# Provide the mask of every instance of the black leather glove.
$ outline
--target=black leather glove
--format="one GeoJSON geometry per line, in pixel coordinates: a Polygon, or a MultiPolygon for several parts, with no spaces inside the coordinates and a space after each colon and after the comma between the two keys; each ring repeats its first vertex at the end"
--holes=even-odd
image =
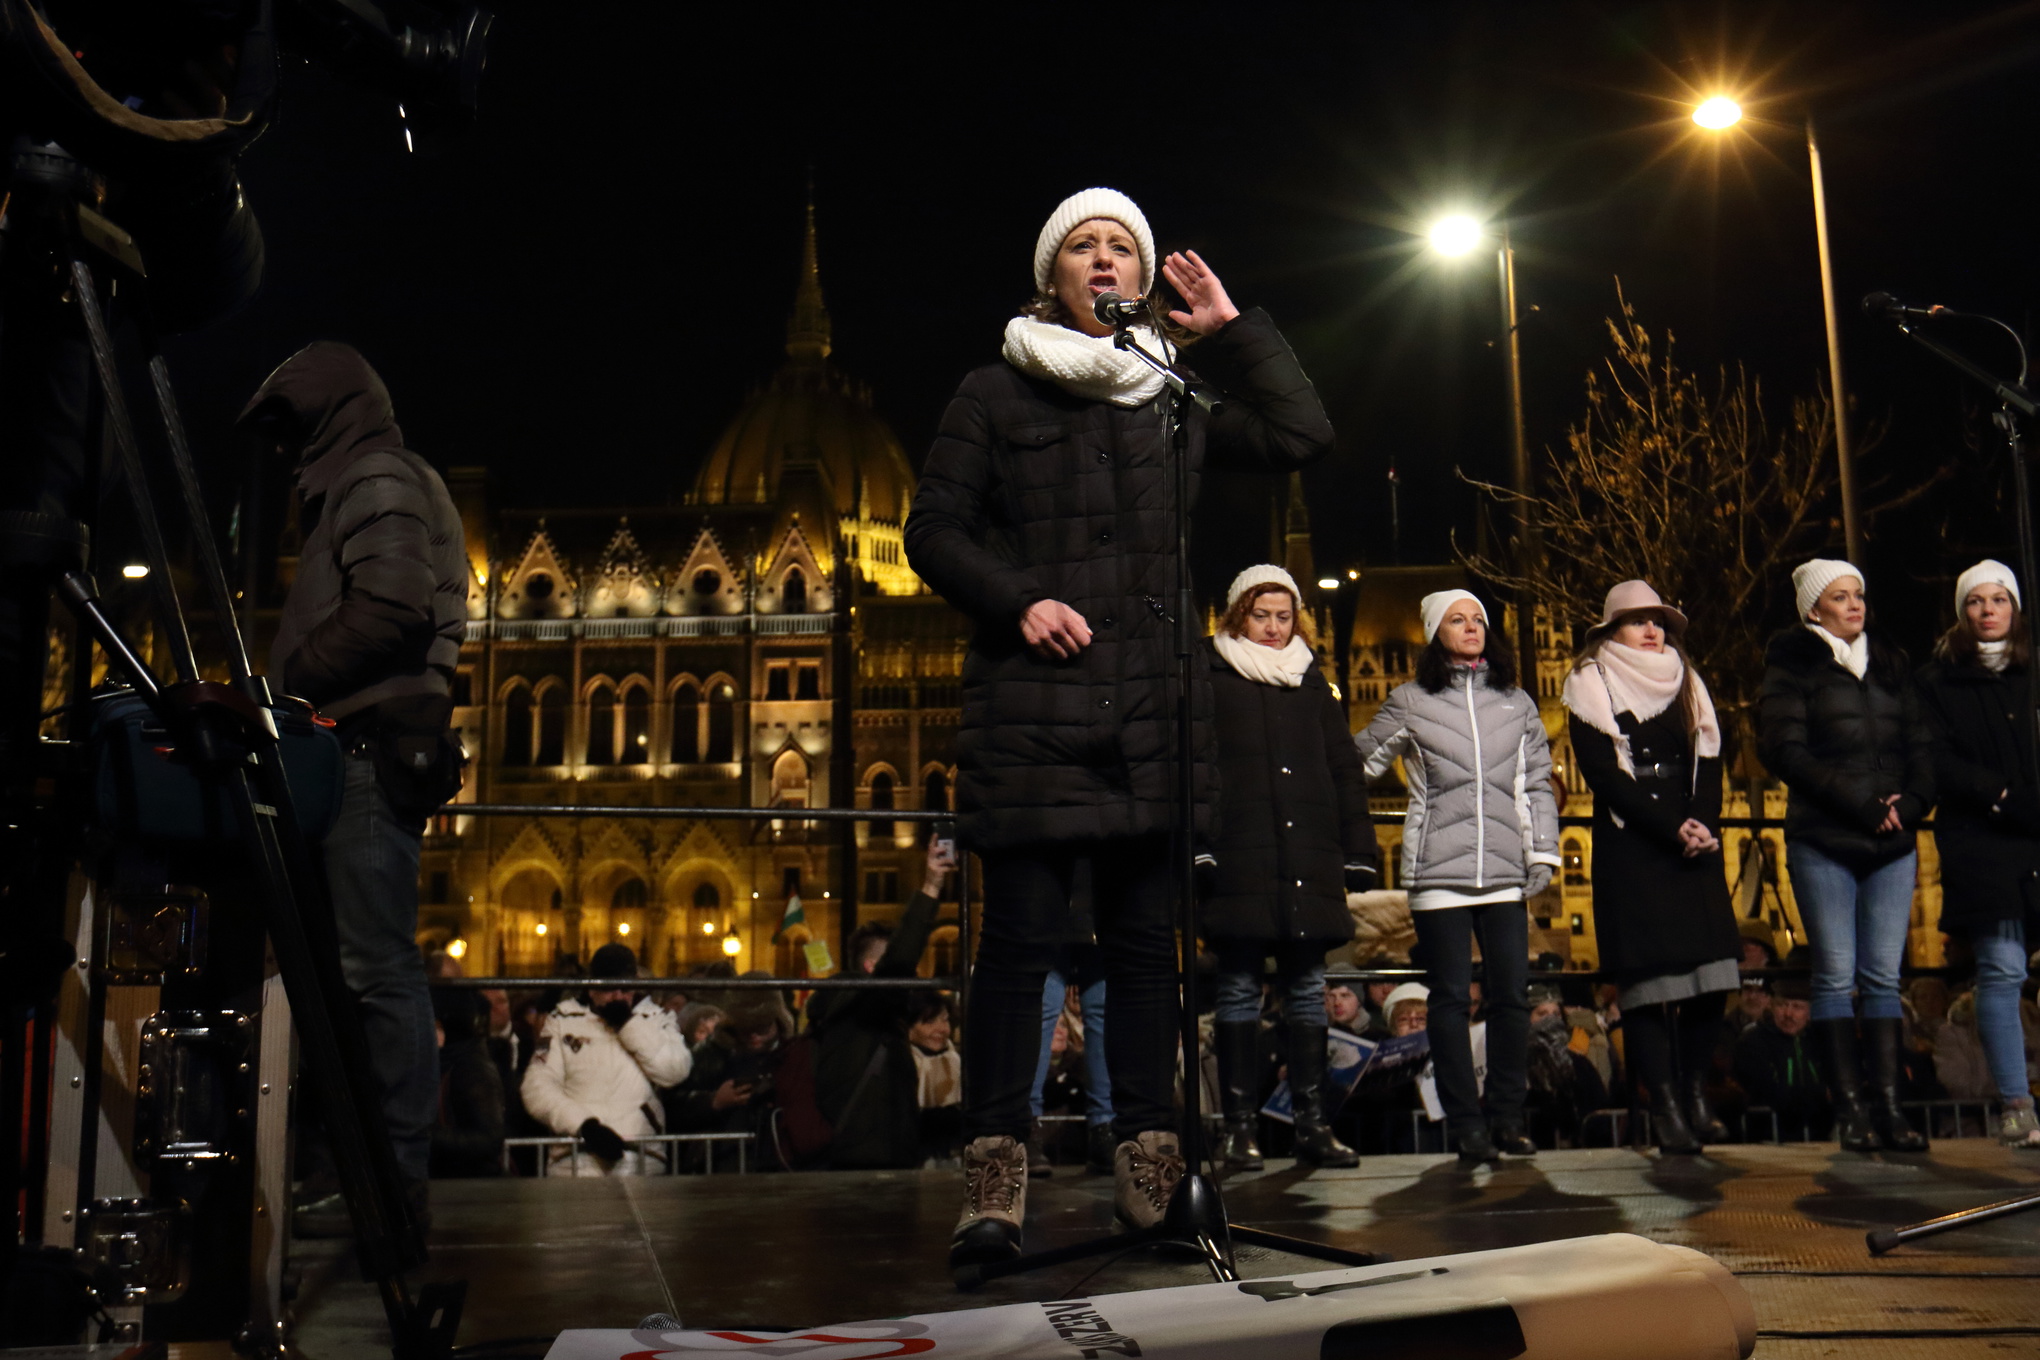
{"type": "Polygon", "coordinates": [[[1378,872],[1374,865],[1363,863],[1353,863],[1345,866],[1343,873],[1345,891],[1349,893],[1362,893],[1374,890],[1378,882],[1378,872]]]}
{"type": "Polygon", "coordinates": [[[613,1030],[620,1030],[629,1020],[634,1007],[630,1000],[617,999],[595,1008],[595,1013],[613,1030]]]}
{"type": "Polygon", "coordinates": [[[590,1117],[580,1126],[578,1133],[583,1147],[592,1154],[606,1161],[615,1161],[621,1158],[626,1150],[625,1143],[621,1136],[597,1119],[590,1117]]]}

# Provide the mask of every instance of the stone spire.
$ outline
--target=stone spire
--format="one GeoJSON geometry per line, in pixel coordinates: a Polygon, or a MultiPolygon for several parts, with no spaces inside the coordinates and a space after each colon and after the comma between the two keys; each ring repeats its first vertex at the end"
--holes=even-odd
{"type": "Polygon", "coordinates": [[[798,360],[820,361],[831,353],[830,322],[819,284],[813,195],[811,189],[806,211],[806,224],[801,273],[792,314],[789,319],[786,350],[789,357],[798,360]]]}
{"type": "Polygon", "coordinates": [[[1301,473],[1292,471],[1288,484],[1281,549],[1281,565],[1300,583],[1307,587],[1315,584],[1316,579],[1310,522],[1301,473]]]}

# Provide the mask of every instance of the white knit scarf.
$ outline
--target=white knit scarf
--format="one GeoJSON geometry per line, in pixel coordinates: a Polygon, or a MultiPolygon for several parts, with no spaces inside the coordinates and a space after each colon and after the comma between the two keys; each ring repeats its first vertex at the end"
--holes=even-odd
{"type": "Polygon", "coordinates": [[[1313,663],[1313,653],[1300,634],[1293,634],[1288,644],[1280,649],[1264,646],[1233,635],[1222,629],[1213,637],[1218,654],[1239,674],[1248,680],[1280,687],[1299,687],[1313,663]]]}
{"type": "MultiPolygon", "coordinates": [[[[1015,316],[1006,326],[1002,356],[1021,372],[1053,382],[1076,396],[1129,408],[1143,406],[1161,393],[1162,377],[1132,353],[1115,348],[1111,337],[1094,337],[1068,327],[1015,316]]],[[[1149,353],[1163,354],[1157,335],[1145,326],[1133,326],[1130,333],[1149,353]]]]}
{"type": "Polygon", "coordinates": [[[1992,641],[1978,641],[1977,646],[1979,664],[1994,673],[2001,673],[2007,668],[2009,661],[2009,638],[1992,641]]]}
{"type": "Polygon", "coordinates": [[[1867,631],[1861,632],[1851,641],[1845,641],[1818,624],[1809,622],[1806,626],[1826,643],[1834,653],[1836,661],[1860,680],[1867,674],[1868,652],[1867,631]]]}
{"type": "MultiPolygon", "coordinates": [[[[1589,726],[1613,739],[1618,765],[1625,773],[1634,774],[1629,738],[1621,729],[1616,715],[1629,711],[1640,723],[1659,715],[1678,701],[1685,673],[1684,661],[1676,651],[1648,652],[1610,640],[1603,642],[1591,661],[1567,677],[1561,698],[1565,707],[1589,726]]],[[[1693,675],[1693,693],[1697,719],[1689,733],[1696,760],[1719,756],[1721,748],[1720,730],[1711,697],[1700,675],[1693,675]]]]}

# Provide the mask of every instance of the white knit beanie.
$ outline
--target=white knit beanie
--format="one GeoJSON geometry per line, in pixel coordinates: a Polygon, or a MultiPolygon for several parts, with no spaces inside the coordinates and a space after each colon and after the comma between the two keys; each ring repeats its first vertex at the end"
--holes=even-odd
{"type": "Polygon", "coordinates": [[[1860,569],[1845,560],[1814,558],[1795,568],[1792,574],[1800,622],[1808,622],[1815,604],[1829,585],[1842,577],[1853,576],[1867,589],[1867,581],[1860,569]]]}
{"type": "Polygon", "coordinates": [[[2013,572],[2007,565],[1993,559],[1985,559],[1968,568],[1958,577],[1955,588],[1955,605],[1958,618],[1963,615],[1969,593],[1981,584],[1998,584],[2004,586],[2017,606],[2023,608],[2019,585],[2013,572]]]}
{"type": "Polygon", "coordinates": [[[1428,1002],[1429,990],[1424,984],[1416,982],[1405,982],[1396,987],[1383,999],[1382,1010],[1384,1015],[1391,1018],[1396,1007],[1409,1001],[1428,1002]]]}
{"type": "Polygon", "coordinates": [[[1451,605],[1462,599],[1470,601],[1479,610],[1484,624],[1489,620],[1481,600],[1462,588],[1437,592],[1424,596],[1420,602],[1420,611],[1424,636],[1427,641],[1435,636],[1451,605]]]}
{"type": "Polygon", "coordinates": [[[1244,569],[1232,581],[1227,594],[1227,609],[1231,608],[1247,590],[1255,586],[1268,585],[1279,586],[1289,591],[1297,607],[1301,608],[1303,602],[1300,590],[1292,576],[1281,567],[1273,564],[1261,564],[1244,569]]]}
{"type": "Polygon", "coordinates": [[[1155,252],[1153,238],[1148,222],[1138,206],[1124,194],[1110,188],[1094,187],[1068,197],[1053,212],[1038,237],[1034,258],[1034,278],[1037,289],[1045,293],[1051,290],[1053,262],[1064,240],[1075,227],[1086,221],[1101,218],[1113,220],[1125,226],[1134,237],[1141,262],[1140,292],[1144,295],[1151,287],[1155,271],[1155,252]]]}

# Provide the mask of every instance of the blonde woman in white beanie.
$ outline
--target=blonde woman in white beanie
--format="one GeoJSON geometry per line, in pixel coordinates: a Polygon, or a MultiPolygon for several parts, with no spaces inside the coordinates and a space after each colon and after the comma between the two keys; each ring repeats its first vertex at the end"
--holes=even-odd
{"type": "Polygon", "coordinates": [[[1524,1123],[1529,1033],[1527,993],[1528,927],[1525,899],[1543,889],[1560,863],[1549,748],[1535,700],[1515,684],[1514,650],[1470,591],[1448,590],[1428,595],[1419,603],[1427,644],[1417,661],[1415,681],[1396,688],[1355,743],[1370,779],[1382,775],[1401,756],[1409,800],[1403,834],[1402,870],[1430,988],[1428,1026],[1440,1100],[1463,1162],[1536,1153],[1524,1123]],[[1484,1095],[1476,1080],[1469,1021],[1473,935],[1480,936],[1489,1068],[1484,1095]]]}
{"type": "MultiPolygon", "coordinates": [[[[1194,252],[1159,257],[1145,216],[1126,195],[1104,188],[1080,192],[1057,206],[1037,238],[1025,313],[1007,322],[1001,359],[968,374],[943,416],[904,531],[908,559],[919,576],[974,621],[957,743],[959,840],[985,863],[985,919],[968,1016],[965,1205],[952,1240],[953,1265],[1003,1260],[1019,1252],[1025,1203],[1025,1153],[1045,975],[1065,942],[1073,896],[1088,882],[1107,979],[1107,1056],[1114,1093],[1116,1212],[1137,1227],[1158,1221],[1183,1170],[1174,1109],[1177,985],[1169,842],[1174,816],[1170,676],[1174,647],[1167,611],[1176,591],[1173,459],[1164,457],[1163,384],[1092,315],[1098,296],[1154,297],[1158,271],[1183,304],[1155,307],[1186,337],[1181,362],[1226,396],[1216,415],[1194,406],[1184,413],[1181,448],[1192,475],[1208,460],[1283,474],[1329,453],[1333,434],[1313,387],[1266,313],[1236,308],[1218,277],[1194,252]]],[[[1167,348],[1151,326],[1134,327],[1148,350],[1167,348]]]]}
{"type": "Polygon", "coordinates": [[[1322,1100],[1327,1061],[1325,953],[1354,936],[1345,896],[1375,884],[1377,850],[1365,779],[1339,703],[1319,668],[1297,584],[1283,567],[1262,563],[1239,572],[1228,590],[1226,615],[1206,647],[1222,795],[1213,882],[1202,898],[1200,927],[1218,958],[1215,1042],[1227,1136],[1220,1158],[1233,1170],[1259,1170],[1262,1161],[1256,1138],[1264,1046],[1260,1019],[1265,959],[1276,960],[1275,992],[1283,1001],[1297,1159],[1309,1165],[1356,1166],[1358,1156],[1335,1136],[1322,1100]]]}
{"type": "Polygon", "coordinates": [[[2019,997],[2028,972],[2025,918],[2034,905],[2034,884],[2040,880],[2040,772],[2035,772],[2033,649],[2016,576],[2001,562],[1985,559],[1962,573],[1955,587],[1956,618],[1917,677],[1922,707],[1933,735],[1934,766],[1940,798],[1934,831],[1941,864],[1942,928],[1968,939],[1977,964],[1976,1025],[2002,1107],[1999,1139],[2009,1145],[2040,1150],[2040,1128],[2030,1087],[2019,997]]]}
{"type": "Polygon", "coordinates": [[[1897,982],[1908,936],[1917,864],[1915,829],[1936,801],[1931,740],[1905,655],[1869,631],[1863,574],[1846,560],[1812,559],[1792,572],[1800,623],[1769,642],[1757,717],[1759,753],[1768,770],[1789,786],[1786,836],[1789,874],[1814,957],[1810,1027],[1824,1047],[1839,1140],[1848,1150],[1922,1150],[1927,1140],[1911,1127],[1899,1105],[1901,1005],[1897,982]],[[1871,1080],[1866,1101],[1858,1042],[1858,1014],[1871,1080]]]}
{"type": "Polygon", "coordinates": [[[1645,581],[1618,583],[1605,596],[1603,618],[1587,635],[1563,690],[1575,765],[1594,795],[1593,901],[1601,971],[1618,985],[1630,1067],[1650,1096],[1653,1127],[1661,1153],[1691,1154],[1728,1136],[1712,1109],[1705,1088],[1724,1009],[1724,995],[1739,990],[1740,938],[1726,883],[1718,834],[1723,790],[1720,728],[1706,684],[1689,663],[1681,641],[1688,621],[1645,581]]]}

